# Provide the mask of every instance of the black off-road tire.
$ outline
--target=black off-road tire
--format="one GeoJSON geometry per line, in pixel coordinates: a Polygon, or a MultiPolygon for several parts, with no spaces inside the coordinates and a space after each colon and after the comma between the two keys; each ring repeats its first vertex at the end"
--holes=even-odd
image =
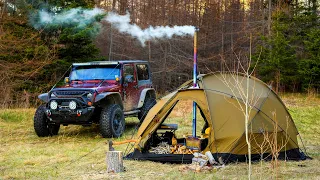
{"type": "Polygon", "coordinates": [[[49,133],[51,136],[55,135],[59,135],[58,134],[60,128],[60,124],[49,124],[49,133]]]}
{"type": "Polygon", "coordinates": [[[37,108],[37,109],[34,116],[34,127],[36,134],[40,137],[44,137],[48,136],[57,135],[60,128],[60,125],[58,124],[49,124],[49,119],[46,117],[45,112],[45,107],[46,106],[42,105],[37,108]]]}
{"type": "Polygon", "coordinates": [[[112,104],[102,109],[101,113],[100,118],[99,124],[100,132],[103,138],[109,138],[116,137],[120,137],[123,133],[125,129],[125,120],[123,111],[119,105],[117,104],[112,104]]]}
{"type": "Polygon", "coordinates": [[[156,103],[156,99],[155,98],[147,97],[149,98],[145,99],[145,101],[138,114],[138,118],[140,121],[140,125],[143,122],[148,112],[156,103]]]}

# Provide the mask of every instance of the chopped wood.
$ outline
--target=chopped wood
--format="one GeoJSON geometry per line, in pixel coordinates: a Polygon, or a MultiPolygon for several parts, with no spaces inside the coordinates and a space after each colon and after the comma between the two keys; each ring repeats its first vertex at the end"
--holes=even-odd
{"type": "Polygon", "coordinates": [[[107,171],[108,173],[112,172],[115,173],[122,172],[124,171],[123,162],[123,158],[122,151],[107,151],[106,153],[106,157],[107,171]]]}

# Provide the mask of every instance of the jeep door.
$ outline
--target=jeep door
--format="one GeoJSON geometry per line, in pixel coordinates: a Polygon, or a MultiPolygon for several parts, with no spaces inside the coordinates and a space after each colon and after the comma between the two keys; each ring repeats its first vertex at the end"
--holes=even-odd
{"type": "Polygon", "coordinates": [[[137,107],[139,101],[140,95],[141,94],[137,92],[138,90],[138,84],[137,77],[135,71],[134,65],[132,64],[124,64],[123,67],[123,96],[124,106],[124,110],[127,111],[135,110],[137,107]]]}

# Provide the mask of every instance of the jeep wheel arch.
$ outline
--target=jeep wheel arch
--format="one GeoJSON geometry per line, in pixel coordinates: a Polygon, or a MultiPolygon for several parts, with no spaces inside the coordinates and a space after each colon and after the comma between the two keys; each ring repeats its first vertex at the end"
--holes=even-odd
{"type": "Polygon", "coordinates": [[[156,104],[156,99],[151,97],[147,97],[145,100],[144,104],[143,105],[140,109],[140,112],[138,114],[138,118],[140,121],[140,125],[143,122],[150,109],[156,104]]]}
{"type": "Polygon", "coordinates": [[[111,104],[118,104],[121,108],[122,109],[124,108],[120,94],[121,93],[115,92],[106,92],[104,93],[98,94],[95,99],[95,103],[98,103],[100,107],[105,107],[111,104]]]}
{"type": "Polygon", "coordinates": [[[141,93],[139,101],[137,108],[141,108],[144,104],[145,103],[145,99],[149,97],[153,99],[156,99],[156,94],[154,89],[152,88],[147,88],[145,89],[141,92],[141,93]]]}

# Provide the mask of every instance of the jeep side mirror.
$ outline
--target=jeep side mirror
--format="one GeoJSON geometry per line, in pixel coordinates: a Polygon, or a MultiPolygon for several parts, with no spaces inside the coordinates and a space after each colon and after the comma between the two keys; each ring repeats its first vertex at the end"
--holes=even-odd
{"type": "Polygon", "coordinates": [[[133,75],[126,75],[125,77],[125,81],[126,83],[130,83],[133,82],[133,75]]]}
{"type": "Polygon", "coordinates": [[[65,77],[64,80],[65,83],[69,83],[70,82],[69,77],[65,77]]]}

